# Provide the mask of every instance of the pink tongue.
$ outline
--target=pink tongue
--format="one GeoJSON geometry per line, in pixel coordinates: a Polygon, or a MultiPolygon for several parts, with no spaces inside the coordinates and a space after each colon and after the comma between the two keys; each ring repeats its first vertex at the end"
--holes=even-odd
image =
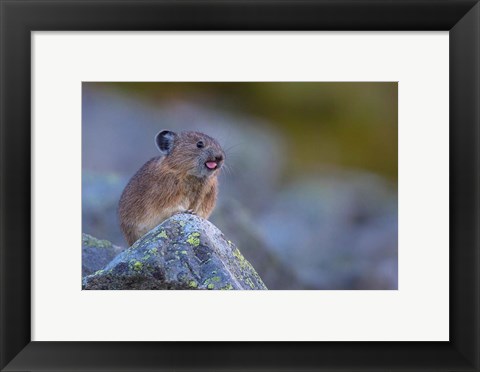
{"type": "Polygon", "coordinates": [[[217,163],[215,162],[206,162],[206,166],[210,169],[215,169],[217,167],[217,163]]]}

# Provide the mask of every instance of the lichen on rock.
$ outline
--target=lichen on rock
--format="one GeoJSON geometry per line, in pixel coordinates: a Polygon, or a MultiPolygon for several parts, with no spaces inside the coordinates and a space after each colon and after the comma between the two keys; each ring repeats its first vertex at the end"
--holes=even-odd
{"type": "Polygon", "coordinates": [[[106,240],[101,240],[93,237],[93,236],[83,233],[82,236],[82,277],[101,271],[112,259],[122,251],[122,248],[114,245],[110,242],[106,240]]]}
{"type": "Polygon", "coordinates": [[[243,256],[235,245],[225,239],[221,231],[216,228],[213,224],[197,216],[188,214],[177,214],[162,223],[137,241],[129,248],[117,256],[100,271],[83,278],[83,288],[91,290],[100,289],[111,289],[115,290],[132,289],[202,289],[213,290],[217,289],[228,290],[262,290],[267,289],[262,280],[252,266],[243,256]]]}

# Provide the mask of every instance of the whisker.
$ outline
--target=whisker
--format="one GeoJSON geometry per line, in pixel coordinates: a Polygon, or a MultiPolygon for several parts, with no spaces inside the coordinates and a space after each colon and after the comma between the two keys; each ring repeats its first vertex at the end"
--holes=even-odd
{"type": "Polygon", "coordinates": [[[232,167],[228,164],[224,163],[224,167],[226,172],[230,174],[228,175],[234,175],[233,172],[232,167]]]}
{"type": "Polygon", "coordinates": [[[225,149],[225,152],[227,152],[241,145],[243,145],[243,143],[239,143],[232,145],[225,149]]]}

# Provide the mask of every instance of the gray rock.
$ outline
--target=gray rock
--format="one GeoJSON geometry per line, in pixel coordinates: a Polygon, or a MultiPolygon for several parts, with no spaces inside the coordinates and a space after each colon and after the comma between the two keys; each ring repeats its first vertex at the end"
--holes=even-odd
{"type": "Polygon", "coordinates": [[[218,289],[258,290],[267,289],[260,277],[232,242],[226,240],[222,232],[209,222],[197,216],[185,214],[178,214],[167,220],[152,230],[119,255],[101,270],[83,279],[83,288],[88,290],[105,289],[115,290],[128,289],[218,289]]]}
{"type": "Polygon", "coordinates": [[[82,236],[82,277],[92,274],[101,269],[123,250],[123,248],[114,245],[110,242],[106,240],[100,240],[84,233],[82,236]]]}
{"type": "Polygon", "coordinates": [[[126,243],[120,229],[120,225],[117,212],[119,199],[124,188],[128,181],[128,178],[112,172],[95,172],[83,170],[82,175],[82,231],[96,237],[101,237],[107,239],[116,245],[125,246],[126,243]]]}
{"type": "Polygon", "coordinates": [[[264,240],[275,252],[276,257],[291,269],[306,288],[337,290],[351,289],[372,290],[398,289],[398,227],[396,190],[381,178],[361,172],[324,172],[318,177],[299,180],[282,191],[276,201],[263,215],[256,219],[258,231],[264,240]]]}
{"type": "Polygon", "coordinates": [[[284,263],[267,243],[256,225],[255,220],[243,206],[241,203],[235,200],[221,201],[217,206],[210,220],[223,231],[228,232],[228,236],[241,248],[244,255],[254,266],[266,285],[271,290],[310,289],[302,283],[288,265],[284,263]]]}

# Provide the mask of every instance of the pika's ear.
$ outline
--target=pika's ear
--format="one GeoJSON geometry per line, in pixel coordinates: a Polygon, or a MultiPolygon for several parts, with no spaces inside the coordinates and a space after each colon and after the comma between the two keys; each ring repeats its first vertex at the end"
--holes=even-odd
{"type": "Polygon", "coordinates": [[[162,154],[167,155],[170,153],[173,148],[174,141],[177,135],[173,132],[171,131],[165,130],[158,133],[155,138],[155,142],[157,147],[162,154]]]}

